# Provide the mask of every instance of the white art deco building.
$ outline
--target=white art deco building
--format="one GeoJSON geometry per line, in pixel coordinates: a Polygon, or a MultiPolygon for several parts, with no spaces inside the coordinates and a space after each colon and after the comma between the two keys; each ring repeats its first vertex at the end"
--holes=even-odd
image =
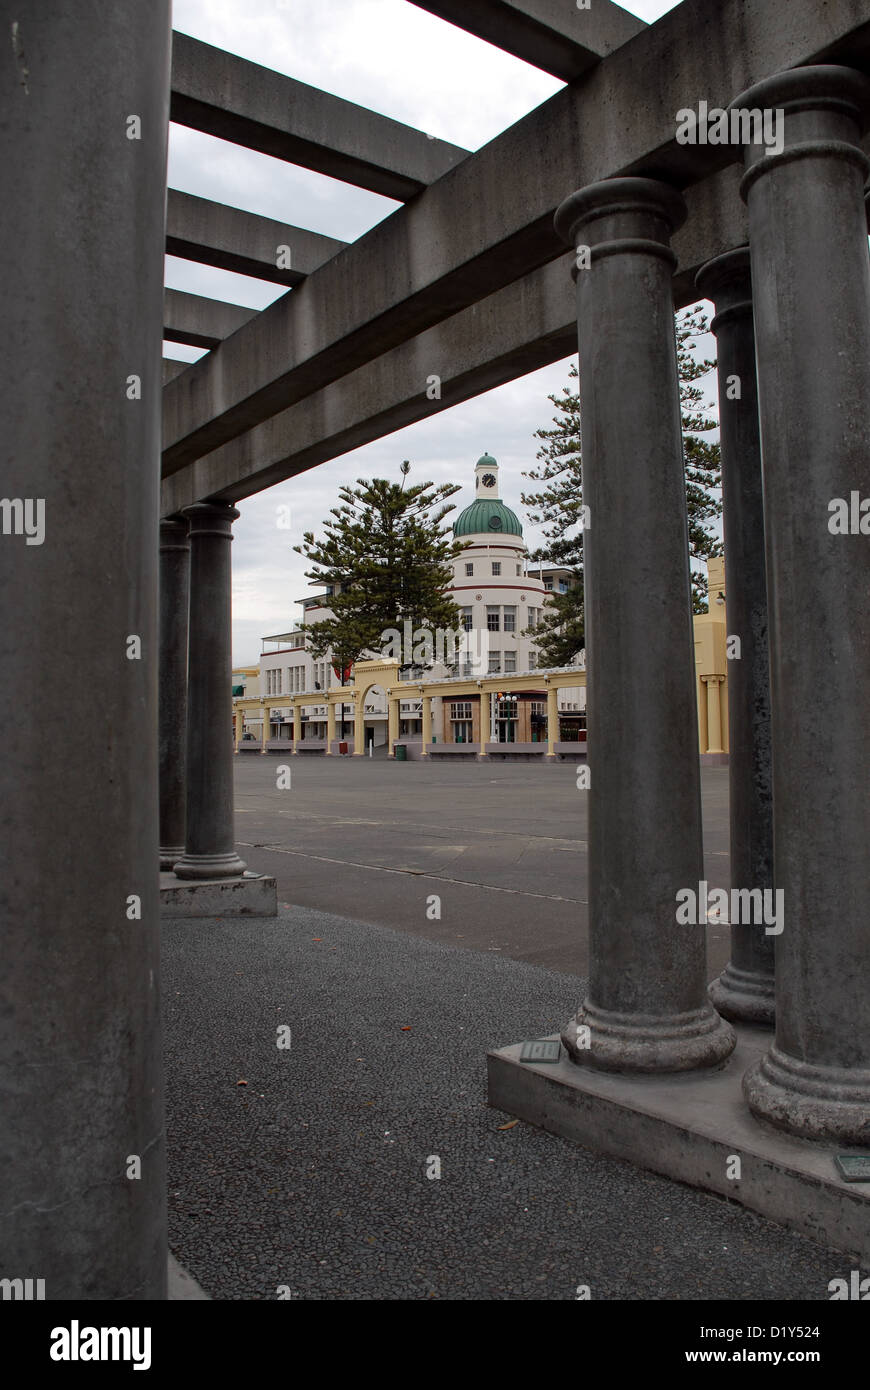
{"type": "MultiPolygon", "coordinates": [[[[453,580],[447,591],[460,610],[462,635],[456,675],[516,674],[539,668],[534,631],[553,592],[566,592],[576,578],[571,570],[549,567],[530,569],[520,519],[500,498],[498,461],[485,452],[474,468],[474,499],[458,514],[453,527],[454,538],[462,543],[463,551],[453,562],[453,580]]],[[[267,696],[323,691],[340,686],[342,679],[327,657],[315,658],[308,649],[306,628],[333,615],[329,604],[331,589],[298,600],[303,610],[302,621],[290,631],[262,638],[259,681],[249,673],[241,690],[241,676],[234,676],[234,693],[267,696]]],[[[379,747],[387,738],[386,700],[375,690],[366,705],[366,738],[379,747]]],[[[326,707],[313,705],[303,713],[303,740],[313,748],[326,738],[326,707]]],[[[420,699],[409,698],[400,709],[400,736],[420,734],[420,699]]],[[[560,708],[567,718],[582,725],[585,689],[560,692],[560,708]]],[[[269,736],[273,741],[292,738],[292,710],[274,708],[269,736]]],[[[452,733],[447,710],[433,709],[433,727],[449,739],[452,733]]],[[[513,742],[521,731],[508,720],[501,722],[494,736],[513,742]]],[[[414,668],[414,677],[446,675],[444,666],[436,663],[429,672],[414,668]]],[[[262,728],[251,720],[251,733],[259,740],[262,728]]]]}

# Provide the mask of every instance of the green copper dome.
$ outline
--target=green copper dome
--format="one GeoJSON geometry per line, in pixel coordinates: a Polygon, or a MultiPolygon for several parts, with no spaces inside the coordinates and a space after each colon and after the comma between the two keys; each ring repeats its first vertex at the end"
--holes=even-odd
{"type": "Polygon", "coordinates": [[[477,499],[461,512],[453,527],[454,537],[483,533],[495,536],[504,534],[522,536],[522,526],[516,514],[498,499],[477,499]]]}

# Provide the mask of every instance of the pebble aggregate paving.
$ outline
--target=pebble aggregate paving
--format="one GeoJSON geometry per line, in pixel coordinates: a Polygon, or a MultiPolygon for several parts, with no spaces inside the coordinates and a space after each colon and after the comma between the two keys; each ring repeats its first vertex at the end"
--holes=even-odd
{"type": "Polygon", "coordinates": [[[828,1282],[855,1267],[852,1261],[725,1201],[602,1157],[520,1122],[504,1131],[510,1117],[486,1106],[486,1050],[559,1030],[583,994],[578,977],[305,908],[282,906],[277,918],[164,920],[163,988],[166,1035],[170,1248],[211,1297],[220,1300],[576,1300],[578,1286],[588,1284],[592,1300],[829,1300],[828,1282]],[[280,1026],[290,1027],[290,1049],[277,1047],[280,1026]],[[438,1157],[441,1178],[426,1176],[438,1157]]]}

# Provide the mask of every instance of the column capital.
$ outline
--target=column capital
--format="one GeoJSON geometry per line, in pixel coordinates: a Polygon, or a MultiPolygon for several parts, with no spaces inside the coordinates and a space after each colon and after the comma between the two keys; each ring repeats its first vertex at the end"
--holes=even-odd
{"type": "Polygon", "coordinates": [[[815,65],[792,69],[772,75],[738,95],[729,105],[728,111],[755,110],[782,112],[784,121],[783,144],[779,153],[769,153],[767,143],[753,141],[744,145],[746,172],[740,185],[741,197],[747,202],[749,190],[760,177],[795,160],[813,156],[838,157],[859,166],[866,180],[870,163],[856,141],[870,122],[870,78],[852,68],[836,65],[815,65]]]}
{"type": "Polygon", "coordinates": [[[161,552],[167,552],[173,550],[189,551],[190,547],[189,536],[189,522],[179,514],[174,514],[159,521],[159,547],[161,552]]]}
{"type": "Polygon", "coordinates": [[[711,331],[715,334],[724,322],[741,315],[752,316],[751,256],[749,246],[745,245],[714,258],[701,267],[694,280],[697,291],[715,304],[717,312],[710,325],[711,331]]]}
{"type": "Polygon", "coordinates": [[[181,515],[189,521],[190,535],[215,535],[232,540],[232,523],[240,516],[240,512],[230,503],[216,502],[197,502],[183,509],[181,515]]]}
{"type": "Polygon", "coordinates": [[[676,257],[669,244],[670,234],[686,222],[687,206],[678,190],[661,181],[638,177],[605,179],[580,189],[569,196],[558,208],[554,220],[555,230],[562,239],[576,247],[581,231],[589,245],[593,262],[609,254],[630,251],[659,255],[676,265],[676,257]]]}

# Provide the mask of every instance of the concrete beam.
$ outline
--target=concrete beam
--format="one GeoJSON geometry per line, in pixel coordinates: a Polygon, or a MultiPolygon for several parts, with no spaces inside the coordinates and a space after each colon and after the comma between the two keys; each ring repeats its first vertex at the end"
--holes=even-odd
{"type": "Polygon", "coordinates": [[[564,0],[410,0],[419,7],[568,83],[647,27],[644,22],[609,0],[595,0],[590,9],[582,10],[564,0]]]}
{"type": "MultiPolygon", "coordinates": [[[[211,496],[235,502],[369,442],[575,352],[577,344],[575,303],[569,258],[564,257],[537,270],[299,402],[170,477],[162,485],[161,514],[167,517],[196,501],[211,496]],[[428,399],[427,380],[435,373],[441,378],[441,399],[428,399]]],[[[733,166],[686,191],[690,217],[672,242],[681,261],[674,282],[675,308],[699,301],[693,277],[705,260],[747,241],[746,211],[738,192],[741,169],[733,166]]]]}
{"type": "Polygon", "coordinates": [[[191,364],[187,362],[164,357],[162,360],[162,373],[164,385],[182,372],[188,368],[191,364]]]}
{"type": "Polygon", "coordinates": [[[170,120],[400,201],[411,198],[465,158],[467,151],[348,101],[175,31],[173,35],[170,120]]]}
{"type": "Polygon", "coordinates": [[[702,98],[723,106],[749,82],[781,68],[838,55],[857,65],[870,62],[870,0],[833,0],[821,10],[816,0],[793,0],[776,25],[771,25],[768,0],[686,0],[678,7],[506,131],[313,274],[293,294],[266,309],[222,347],[219,363],[203,360],[164,390],[164,475],[172,473],[278,411],[563,253],[551,224],[555,207],[576,187],[619,174],[638,173],[665,178],[683,189],[733,162],[739,148],[675,144],[676,111],[702,98]]]}
{"type": "Polygon", "coordinates": [[[164,289],[164,315],[163,338],[169,341],[210,349],[216,347],[245,323],[255,317],[260,311],[246,307],[172,289],[164,289]]]}
{"type": "Polygon", "coordinates": [[[173,189],[168,189],[166,252],[171,255],[292,287],[346,246],[346,242],[173,189]],[[290,268],[277,266],[280,247],[290,247],[290,268]]]}

